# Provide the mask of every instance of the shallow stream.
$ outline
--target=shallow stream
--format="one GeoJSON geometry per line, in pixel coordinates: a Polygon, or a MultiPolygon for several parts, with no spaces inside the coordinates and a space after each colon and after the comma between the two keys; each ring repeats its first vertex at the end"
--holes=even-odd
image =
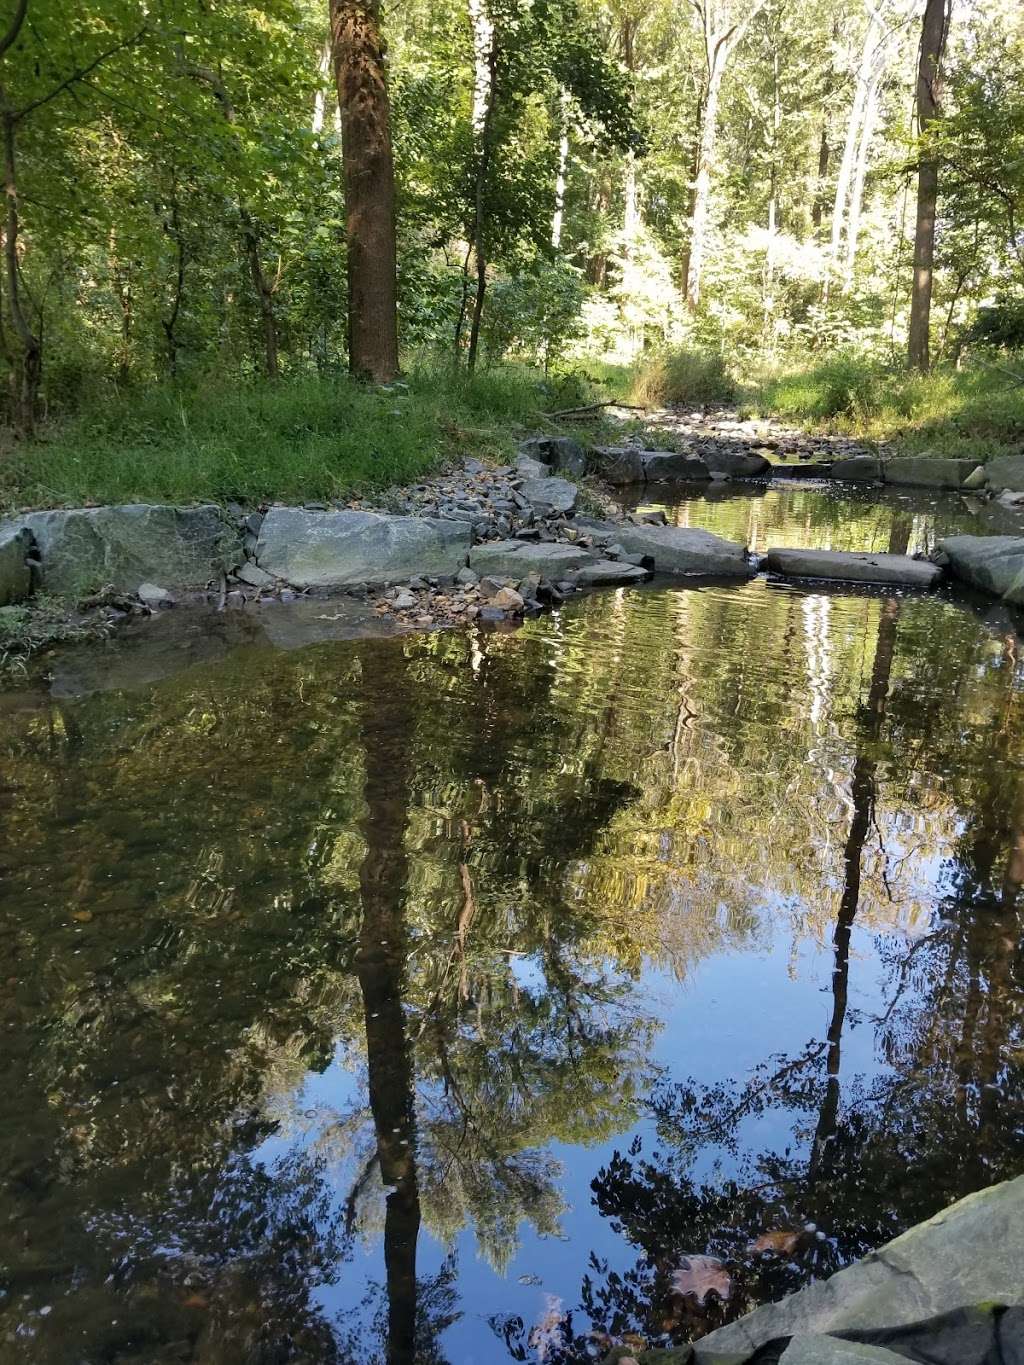
{"type": "MultiPolygon", "coordinates": [[[[980,598],[830,590],[756,580],[741,586],[665,583],[592,595],[511,633],[448,632],[367,639],[361,622],[293,631],[258,624],[143,636],[54,658],[52,687],[0,695],[0,1078],[0,1358],[37,1365],[121,1362],[274,1365],[285,1362],[584,1362],[602,1352],[606,1337],[680,1342],[839,1267],[965,1193],[1024,1170],[1024,670],[1015,620],[980,598]],[[693,1255],[718,1257],[717,1293],[681,1295],[693,1255]]],[[[951,529],[980,529],[976,512],[955,497],[870,499],[800,489],[670,503],[670,517],[751,543],[915,551],[951,529]]]]}

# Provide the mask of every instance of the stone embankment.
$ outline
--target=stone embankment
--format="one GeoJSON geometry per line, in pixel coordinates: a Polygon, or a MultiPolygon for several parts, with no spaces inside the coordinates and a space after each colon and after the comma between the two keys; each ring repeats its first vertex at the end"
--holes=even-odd
{"type": "MultiPolygon", "coordinates": [[[[652,451],[636,443],[590,450],[566,437],[538,437],[524,443],[515,466],[493,467],[468,459],[461,470],[396,493],[387,513],[360,505],[280,507],[249,513],[238,507],[138,505],[25,513],[0,524],[0,611],[14,610],[38,591],[114,613],[159,609],[187,596],[239,607],[249,601],[344,593],[369,600],[378,614],[410,627],[475,620],[499,622],[533,612],[587,587],[639,583],[656,573],[744,580],[762,569],[771,575],[928,589],[946,573],[1014,604],[1024,604],[1024,538],[954,536],[941,545],[933,563],[896,555],[770,549],[759,565],[744,546],[701,530],[666,525],[662,513],[624,515],[597,490],[606,483],[766,479],[774,474],[779,447],[753,445],[764,435],[716,430],[717,434],[692,438],[692,449],[652,451]],[[606,511],[600,518],[581,512],[578,477],[595,474],[583,500],[606,511]]],[[[1009,485],[1024,487],[1024,458],[998,460],[978,469],[969,461],[912,458],[887,460],[845,446],[843,456],[829,465],[834,475],[973,489],[982,496],[1019,497],[1009,485]]],[[[819,459],[802,468],[824,468],[819,459]]]]}

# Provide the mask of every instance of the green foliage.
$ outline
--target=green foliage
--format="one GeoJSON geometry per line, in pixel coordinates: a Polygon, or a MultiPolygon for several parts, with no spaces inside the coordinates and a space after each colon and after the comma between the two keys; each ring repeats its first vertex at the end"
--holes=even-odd
{"type": "Polygon", "coordinates": [[[491,291],[485,336],[489,360],[497,361],[509,356],[546,365],[563,356],[569,344],[582,334],[581,314],[585,295],[580,272],[560,261],[552,262],[540,259],[516,275],[497,282],[491,291]]]}
{"type": "Polygon", "coordinates": [[[699,404],[729,401],[735,394],[736,388],[722,352],[713,349],[701,351],[687,348],[679,348],[658,355],[643,362],[637,373],[632,392],[632,401],[640,405],[653,407],[674,403],[699,404]]]}

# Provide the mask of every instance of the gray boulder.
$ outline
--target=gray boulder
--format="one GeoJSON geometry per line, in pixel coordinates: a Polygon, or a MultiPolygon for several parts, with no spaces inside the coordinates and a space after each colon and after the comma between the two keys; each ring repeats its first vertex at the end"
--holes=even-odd
{"type": "MultiPolygon", "coordinates": [[[[825,1281],[815,1282],[780,1302],[764,1306],[701,1339],[696,1348],[697,1365],[722,1365],[726,1362],[742,1362],[768,1342],[784,1338],[902,1326],[923,1321],[962,1306],[987,1302],[1012,1306],[1024,1303],[1024,1176],[971,1195],[825,1281]]],[[[815,1360],[857,1362],[857,1357],[830,1356],[823,1353],[815,1360]]]]}
{"type": "Polygon", "coordinates": [[[763,455],[720,447],[706,447],[701,449],[700,456],[709,471],[713,474],[720,474],[730,478],[750,478],[765,477],[772,472],[771,462],[763,455]]]}
{"type": "Polygon", "coordinates": [[[995,457],[985,467],[989,487],[997,490],[1008,489],[1012,491],[1024,491],[1024,454],[995,457]]]}
{"type": "Polygon", "coordinates": [[[525,441],[519,447],[521,455],[535,459],[557,470],[568,473],[575,477],[582,477],[587,471],[587,456],[583,447],[576,441],[567,437],[536,436],[525,441]]]}
{"type": "Polygon", "coordinates": [[[26,558],[33,546],[32,534],[26,527],[0,526],[0,607],[20,603],[31,595],[31,570],[26,564],[26,558]]]}
{"type": "Polygon", "coordinates": [[[802,1336],[793,1338],[782,1354],[780,1365],[906,1365],[907,1358],[885,1348],[863,1343],[846,1341],[828,1336],[802,1336]]]}
{"type": "Polygon", "coordinates": [[[638,554],[652,559],[656,571],[662,573],[739,577],[749,577],[753,572],[743,545],[724,539],[704,530],[666,526],[603,523],[589,518],[581,518],[577,523],[597,534],[609,536],[629,554],[638,554]]]}
{"type": "Polygon", "coordinates": [[[1011,604],[1024,605],[1024,537],[1005,535],[979,536],[961,535],[947,538],[938,544],[937,553],[943,558],[954,576],[1011,604]]]}
{"type": "Polygon", "coordinates": [[[200,588],[242,562],[241,534],[215,505],[185,508],[161,505],[135,504],[87,509],[59,510],[28,513],[7,524],[26,528],[34,537],[42,563],[41,576],[43,588],[59,595],[77,595],[109,585],[119,592],[135,592],[147,579],[176,588],[200,588]]]}
{"type": "Polygon", "coordinates": [[[644,482],[681,481],[706,481],[710,475],[707,464],[698,456],[670,451],[664,452],[644,452],[642,462],[644,482]]]}
{"type": "Polygon", "coordinates": [[[557,580],[566,574],[591,562],[594,556],[584,549],[557,542],[548,543],[507,540],[476,545],[470,552],[470,567],[480,575],[512,577],[519,581],[531,575],[557,580]]]}
{"type": "Polygon", "coordinates": [[[595,469],[606,482],[614,486],[623,486],[645,482],[644,452],[638,448],[626,446],[622,447],[595,447],[592,454],[595,469]]]}
{"type": "Polygon", "coordinates": [[[519,489],[520,494],[527,499],[536,514],[542,516],[571,513],[575,509],[579,490],[575,484],[557,476],[526,480],[519,489]]]}
{"type": "Polygon", "coordinates": [[[896,485],[947,488],[960,488],[976,469],[976,461],[970,460],[938,458],[922,455],[889,459],[883,462],[883,477],[885,482],[896,485]]]}
{"type": "Polygon", "coordinates": [[[465,563],[472,535],[470,524],[464,521],[391,515],[352,510],[321,512],[275,507],[268,512],[261,527],[256,553],[257,562],[266,572],[299,588],[327,588],[356,584],[378,585],[406,580],[417,575],[455,574],[465,563]]]}
{"type": "Polygon", "coordinates": [[[873,482],[882,480],[882,463],[879,457],[871,455],[859,455],[833,461],[830,477],[840,480],[858,482],[873,482]]]}
{"type": "Polygon", "coordinates": [[[641,566],[615,560],[598,560],[582,566],[577,575],[577,582],[582,585],[591,586],[599,586],[643,582],[651,576],[649,571],[641,566]]]}
{"type": "Polygon", "coordinates": [[[533,480],[549,477],[552,472],[551,467],[539,460],[527,455],[519,455],[516,466],[516,472],[522,479],[533,480]]]}
{"type": "Polygon", "coordinates": [[[768,549],[763,564],[770,572],[791,576],[854,582],[903,585],[924,588],[932,587],[942,575],[942,569],[936,564],[902,555],[882,553],[825,551],[793,549],[768,549]]]}

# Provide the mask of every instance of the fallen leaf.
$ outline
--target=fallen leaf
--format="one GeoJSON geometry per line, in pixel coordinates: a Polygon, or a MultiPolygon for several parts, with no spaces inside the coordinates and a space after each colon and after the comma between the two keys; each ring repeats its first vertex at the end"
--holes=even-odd
{"type": "Polygon", "coordinates": [[[755,1253],[771,1252],[782,1255],[788,1255],[795,1251],[800,1242],[801,1234],[795,1231],[785,1230],[764,1232],[748,1245],[748,1251],[755,1253]]]}
{"type": "Polygon", "coordinates": [[[672,1275],[673,1291],[682,1297],[693,1297],[699,1305],[703,1306],[707,1295],[713,1291],[723,1302],[731,1296],[732,1282],[721,1261],[712,1257],[696,1255],[684,1258],[672,1275]]]}
{"type": "Polygon", "coordinates": [[[86,910],[73,911],[71,917],[74,921],[81,923],[88,923],[92,921],[93,917],[93,912],[86,910]]]}

